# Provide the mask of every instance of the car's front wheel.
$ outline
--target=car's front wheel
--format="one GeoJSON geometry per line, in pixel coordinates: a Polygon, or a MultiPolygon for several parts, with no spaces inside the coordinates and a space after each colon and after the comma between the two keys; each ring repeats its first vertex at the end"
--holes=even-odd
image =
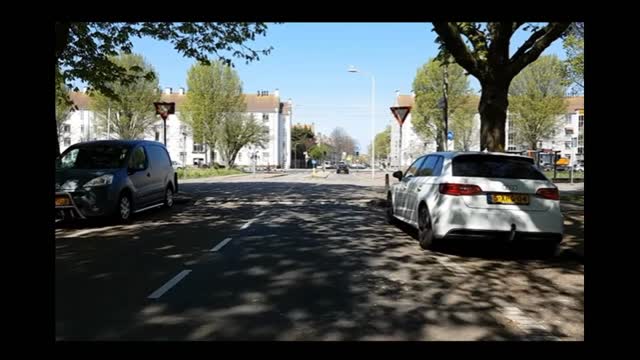
{"type": "Polygon", "coordinates": [[[432,223],[429,212],[426,206],[422,205],[419,209],[418,228],[418,237],[420,246],[424,249],[433,249],[435,244],[434,234],[432,226],[432,223]]]}
{"type": "Polygon", "coordinates": [[[133,209],[131,195],[125,192],[121,194],[118,203],[115,213],[115,220],[119,223],[127,223],[131,222],[131,220],[133,213],[133,209]]]}
{"type": "Polygon", "coordinates": [[[164,201],[164,205],[166,208],[170,208],[173,207],[174,203],[174,194],[173,189],[171,185],[168,185],[165,191],[164,201]]]}

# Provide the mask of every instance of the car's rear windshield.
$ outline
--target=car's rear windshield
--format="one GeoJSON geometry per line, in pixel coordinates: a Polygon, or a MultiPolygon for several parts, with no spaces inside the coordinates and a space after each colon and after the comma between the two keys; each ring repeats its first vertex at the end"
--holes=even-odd
{"type": "Polygon", "coordinates": [[[124,166],[125,159],[129,151],[129,147],[125,145],[88,145],[75,147],[67,151],[60,157],[56,163],[57,169],[109,169],[120,168],[124,166]]]}
{"type": "Polygon", "coordinates": [[[484,155],[460,155],[453,158],[452,165],[452,176],[473,177],[502,178],[515,179],[546,180],[545,176],[536,168],[530,159],[504,156],[484,155]]]}

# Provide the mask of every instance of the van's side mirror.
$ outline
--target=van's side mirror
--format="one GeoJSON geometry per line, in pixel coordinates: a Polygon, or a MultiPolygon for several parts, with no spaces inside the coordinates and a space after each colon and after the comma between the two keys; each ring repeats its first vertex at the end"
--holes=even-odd
{"type": "Polygon", "coordinates": [[[394,177],[398,179],[398,180],[402,180],[403,175],[402,171],[396,171],[391,175],[394,177]]]}

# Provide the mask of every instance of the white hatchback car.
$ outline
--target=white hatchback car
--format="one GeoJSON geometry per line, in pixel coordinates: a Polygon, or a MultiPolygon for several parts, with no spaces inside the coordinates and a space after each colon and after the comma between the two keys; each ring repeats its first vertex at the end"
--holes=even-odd
{"type": "Polygon", "coordinates": [[[387,196],[388,203],[387,216],[390,224],[399,219],[418,229],[418,234],[421,247],[430,249],[437,242],[451,238],[501,238],[508,241],[519,240],[539,241],[541,247],[552,251],[561,242],[563,233],[563,217],[560,209],[558,188],[536,168],[532,158],[501,153],[465,152],[436,152],[419,157],[404,173],[397,171],[392,175],[401,181],[392,185],[387,196]]]}

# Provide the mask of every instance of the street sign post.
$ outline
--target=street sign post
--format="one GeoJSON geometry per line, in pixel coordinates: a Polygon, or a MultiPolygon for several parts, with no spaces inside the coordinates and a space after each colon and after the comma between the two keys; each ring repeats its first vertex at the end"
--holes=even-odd
{"type": "Polygon", "coordinates": [[[175,114],[175,102],[153,102],[156,110],[156,114],[160,115],[163,121],[164,144],[165,146],[167,145],[166,134],[166,121],[167,117],[171,114],[175,114]]]}
{"type": "Polygon", "coordinates": [[[403,124],[411,110],[411,106],[399,106],[395,107],[390,107],[391,112],[399,123],[399,166],[402,167],[403,156],[402,155],[402,128],[403,124]]]}

